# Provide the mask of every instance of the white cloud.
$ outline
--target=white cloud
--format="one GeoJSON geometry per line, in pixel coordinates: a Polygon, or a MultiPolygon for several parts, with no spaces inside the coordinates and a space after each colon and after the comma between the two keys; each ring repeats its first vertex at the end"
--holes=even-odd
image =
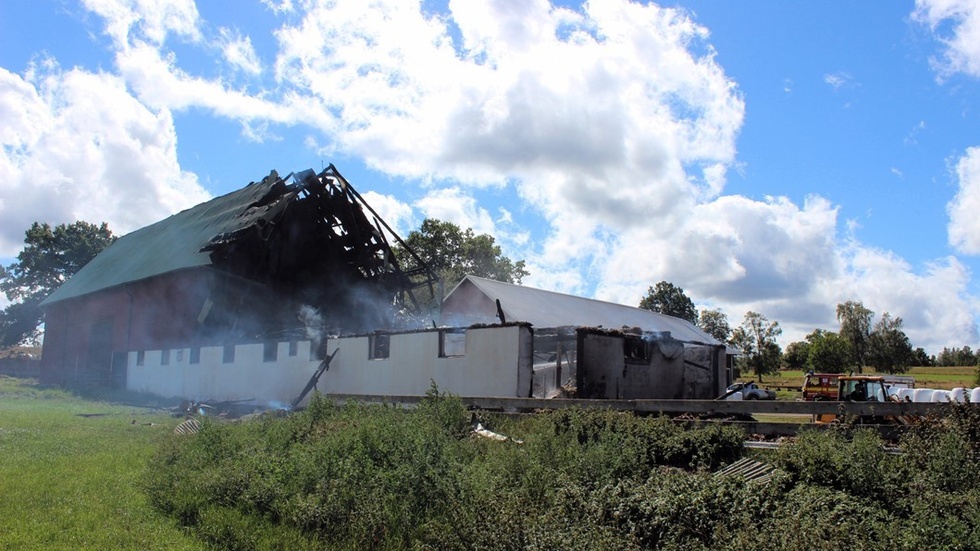
{"type": "Polygon", "coordinates": [[[272,0],[260,0],[270,10],[277,14],[293,12],[294,8],[292,0],[282,0],[278,1],[272,0]]]}
{"type": "Polygon", "coordinates": [[[912,15],[912,19],[928,26],[944,47],[940,59],[934,59],[933,64],[941,80],[959,72],[974,77],[980,77],[980,3],[975,0],[917,0],[915,9],[912,15]]]}
{"type": "Polygon", "coordinates": [[[972,147],[967,150],[957,163],[955,169],[958,180],[959,189],[955,197],[947,206],[947,211],[949,215],[948,232],[950,244],[959,251],[968,254],[980,254],[980,190],[980,147],[972,147]]]}
{"type": "Polygon", "coordinates": [[[49,62],[45,68],[35,68],[24,78],[0,68],[0,114],[5,122],[0,133],[0,170],[4,175],[0,185],[0,256],[13,256],[23,243],[23,232],[35,221],[57,224],[83,220],[95,223],[106,221],[115,234],[122,234],[163,218],[177,211],[208,199],[209,195],[198,183],[195,175],[181,170],[176,159],[176,139],[171,114],[167,110],[151,111],[128,94],[122,81],[113,75],[89,73],[78,69],[63,72],[49,62]]]}
{"type": "Polygon", "coordinates": [[[125,47],[131,43],[131,34],[135,29],[141,38],[145,38],[155,45],[162,45],[169,33],[194,41],[200,40],[201,36],[199,27],[200,19],[194,0],[82,0],[83,6],[106,19],[106,34],[113,38],[118,47],[125,47]]]}
{"type": "MultiPolygon", "coordinates": [[[[399,200],[394,196],[382,194],[372,191],[361,193],[365,201],[391,229],[401,237],[406,237],[411,230],[416,229],[417,225],[413,219],[413,211],[411,206],[399,200]]],[[[392,239],[389,234],[388,239],[392,239]]]]}
{"type": "Polygon", "coordinates": [[[225,28],[219,29],[219,43],[226,61],[234,67],[249,74],[254,76],[260,74],[262,70],[261,64],[248,36],[241,36],[238,32],[225,28]]]}
{"type": "Polygon", "coordinates": [[[837,72],[839,73],[828,74],[824,75],[824,82],[830,85],[834,90],[836,92],[843,88],[850,88],[856,85],[853,78],[848,72],[837,72]]]}
{"type": "Polygon", "coordinates": [[[457,187],[432,190],[424,197],[416,201],[415,205],[423,214],[427,218],[433,218],[454,223],[462,228],[472,228],[476,234],[486,233],[492,235],[496,235],[495,223],[489,212],[478,204],[476,199],[457,187]]]}

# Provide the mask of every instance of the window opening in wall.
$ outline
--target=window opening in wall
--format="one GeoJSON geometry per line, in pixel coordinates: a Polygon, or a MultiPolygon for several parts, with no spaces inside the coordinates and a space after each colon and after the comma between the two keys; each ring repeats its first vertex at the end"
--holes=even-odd
{"type": "Polygon", "coordinates": [[[440,357],[460,357],[465,355],[465,329],[449,329],[440,331],[439,338],[439,353],[440,357]]]}
{"type": "Polygon", "coordinates": [[[626,336],[623,341],[624,349],[624,357],[627,363],[640,363],[644,364],[649,363],[650,353],[650,348],[647,341],[641,337],[635,336],[626,336]]]}
{"type": "Polygon", "coordinates": [[[189,360],[189,364],[200,364],[200,347],[193,347],[190,349],[189,360]]]}
{"type": "Polygon", "coordinates": [[[278,342],[265,342],[263,348],[263,361],[268,363],[269,362],[274,362],[277,360],[278,352],[278,342]]]}
{"type": "Polygon", "coordinates": [[[390,357],[390,334],[378,332],[369,337],[369,359],[386,359],[390,357]]]}
{"type": "Polygon", "coordinates": [[[136,356],[136,365],[139,366],[144,366],[145,364],[145,351],[137,351],[136,356]]]}
{"type": "Polygon", "coordinates": [[[161,352],[161,365],[169,365],[170,361],[170,350],[168,349],[163,349],[161,352]]]}
{"type": "Polygon", "coordinates": [[[288,355],[291,357],[297,356],[298,352],[298,342],[296,341],[289,341],[288,355]]]}
{"type": "Polygon", "coordinates": [[[235,345],[225,345],[223,348],[223,363],[233,363],[235,360],[235,345]]]}

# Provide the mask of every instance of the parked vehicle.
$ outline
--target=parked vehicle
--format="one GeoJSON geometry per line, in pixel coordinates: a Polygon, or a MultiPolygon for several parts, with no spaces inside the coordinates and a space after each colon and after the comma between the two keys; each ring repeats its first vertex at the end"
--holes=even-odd
{"type": "Polygon", "coordinates": [[[770,389],[760,387],[753,381],[745,383],[736,383],[728,387],[726,391],[725,399],[760,400],[776,400],[776,392],[770,389]]]}
{"type": "MultiPolygon", "coordinates": [[[[808,372],[805,377],[802,389],[802,397],[804,401],[839,400],[838,393],[838,386],[839,378],[846,375],[838,373],[816,373],[808,372]]],[[[890,389],[893,395],[899,388],[915,388],[915,377],[907,376],[886,375],[881,377],[886,389],[890,389]]]]}
{"type": "Polygon", "coordinates": [[[838,400],[838,378],[842,375],[837,373],[816,373],[808,372],[805,377],[802,389],[803,401],[810,401],[833,400],[838,400]]]}
{"type": "MultiPolygon", "coordinates": [[[[832,399],[843,402],[898,402],[902,401],[895,395],[889,393],[889,386],[886,382],[885,377],[879,376],[855,375],[838,375],[836,396],[832,399]]],[[[910,424],[916,423],[918,419],[914,416],[902,415],[895,416],[889,415],[871,415],[859,418],[861,423],[910,424]]],[[[818,423],[832,423],[838,420],[838,414],[829,413],[817,415],[815,419],[818,423]]]]}

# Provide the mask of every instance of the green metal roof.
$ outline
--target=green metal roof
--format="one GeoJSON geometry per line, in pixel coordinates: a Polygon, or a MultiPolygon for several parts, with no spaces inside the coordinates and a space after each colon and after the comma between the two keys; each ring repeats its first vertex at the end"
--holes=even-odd
{"type": "Polygon", "coordinates": [[[125,284],[179,270],[208,266],[212,264],[209,253],[201,251],[215,236],[242,228],[250,223],[250,219],[241,216],[246,210],[269,192],[279,179],[278,174],[273,172],[260,182],[253,182],[241,189],[180,212],[160,221],[120,237],[42,302],[44,306],[125,284]]]}

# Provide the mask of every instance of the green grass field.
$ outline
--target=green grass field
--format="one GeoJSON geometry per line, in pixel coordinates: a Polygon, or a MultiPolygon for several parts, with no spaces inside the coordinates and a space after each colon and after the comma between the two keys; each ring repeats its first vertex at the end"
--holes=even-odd
{"type": "Polygon", "coordinates": [[[0,549],[136,549],[143,550],[203,549],[203,545],[180,529],[173,520],[152,508],[140,486],[147,463],[161,437],[169,433],[180,420],[150,410],[81,399],[63,391],[43,388],[32,379],[18,379],[0,376],[0,537],[0,549]]]}

